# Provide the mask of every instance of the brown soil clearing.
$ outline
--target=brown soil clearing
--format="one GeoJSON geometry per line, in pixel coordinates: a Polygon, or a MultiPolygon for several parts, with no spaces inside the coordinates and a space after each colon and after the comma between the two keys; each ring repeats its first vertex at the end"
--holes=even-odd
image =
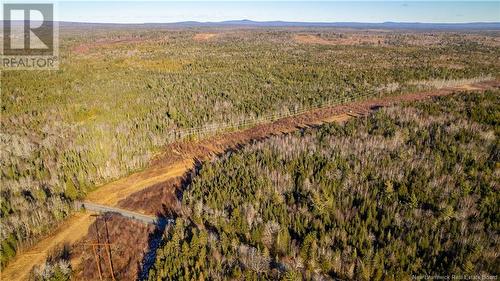
{"type": "Polygon", "coordinates": [[[207,41],[211,39],[216,37],[218,35],[214,33],[197,33],[193,38],[194,40],[199,41],[207,41]]]}
{"type": "Polygon", "coordinates": [[[294,40],[299,43],[308,44],[333,45],[384,45],[384,39],[379,36],[358,34],[354,34],[344,35],[346,37],[328,38],[323,38],[318,35],[310,34],[298,34],[294,36],[294,40]]]}

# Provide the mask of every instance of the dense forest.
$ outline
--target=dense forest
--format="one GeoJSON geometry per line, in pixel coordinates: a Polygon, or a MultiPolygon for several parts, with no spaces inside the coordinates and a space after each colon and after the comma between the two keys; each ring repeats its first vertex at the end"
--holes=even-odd
{"type": "Polygon", "coordinates": [[[0,211],[2,226],[0,231],[2,268],[21,246],[31,243],[51,229],[72,211],[72,202],[100,185],[144,167],[161,147],[184,136],[178,130],[195,128],[187,137],[195,138],[202,128],[227,128],[224,124],[256,119],[279,113],[285,113],[338,100],[345,97],[353,98],[413,91],[456,83],[466,79],[492,79],[500,72],[498,34],[494,32],[450,33],[350,31],[300,29],[210,30],[103,29],[82,28],[61,28],[60,69],[54,72],[16,71],[2,72],[0,139],[2,154],[0,169],[2,180],[0,211]]]}
{"type": "Polygon", "coordinates": [[[482,94],[460,93],[447,97],[382,109],[370,116],[351,120],[342,125],[330,124],[284,136],[277,136],[203,163],[183,194],[183,210],[173,226],[167,229],[155,263],[149,274],[149,280],[312,280],[409,280],[411,276],[460,274],[491,276],[500,274],[499,248],[500,214],[499,170],[500,150],[500,91],[489,91],[482,94]]]}

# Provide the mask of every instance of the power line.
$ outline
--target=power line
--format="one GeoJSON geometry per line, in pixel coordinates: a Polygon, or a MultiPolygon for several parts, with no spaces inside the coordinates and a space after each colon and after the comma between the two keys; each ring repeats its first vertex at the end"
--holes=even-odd
{"type": "Polygon", "coordinates": [[[107,220],[105,216],[103,218],[105,230],[105,235],[106,241],[101,243],[99,233],[98,224],[99,218],[102,215],[96,214],[91,215],[96,217],[95,226],[96,236],[96,240],[80,243],[84,246],[91,246],[93,253],[100,280],[103,280],[103,271],[101,267],[101,247],[104,247],[106,254],[106,258],[112,280],[115,281],[114,271],[113,267],[111,251],[111,247],[112,243],[109,242],[109,232],[107,224],[107,220]]]}

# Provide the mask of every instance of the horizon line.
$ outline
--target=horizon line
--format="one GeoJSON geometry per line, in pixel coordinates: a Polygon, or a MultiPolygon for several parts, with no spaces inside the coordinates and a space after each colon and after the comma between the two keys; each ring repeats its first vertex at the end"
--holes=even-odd
{"type": "MultiPolygon", "coordinates": [[[[296,24],[305,24],[309,25],[314,24],[378,24],[376,25],[385,24],[414,24],[437,25],[461,25],[482,24],[491,25],[500,24],[500,21],[481,21],[459,22],[435,22],[413,21],[388,21],[378,22],[356,21],[295,21],[273,20],[268,20],[264,21],[245,19],[230,19],[232,20],[214,21],[200,21],[192,20],[168,22],[167,21],[163,22],[109,22],[77,21],[55,20],[51,22],[64,23],[93,24],[105,24],[128,25],[160,24],[177,24],[188,23],[209,24],[232,23],[241,25],[246,23],[250,24],[271,23],[296,24]]],[[[9,20],[12,22],[23,22],[23,20],[9,20]]],[[[30,22],[40,22],[36,20],[30,20],[30,22]]],[[[8,20],[0,20],[0,22],[4,22],[8,20]]]]}

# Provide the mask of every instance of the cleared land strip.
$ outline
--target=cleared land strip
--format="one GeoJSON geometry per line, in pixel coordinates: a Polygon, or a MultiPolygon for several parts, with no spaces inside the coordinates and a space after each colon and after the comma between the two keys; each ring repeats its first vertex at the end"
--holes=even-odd
{"type": "MultiPolygon", "coordinates": [[[[24,280],[28,280],[30,271],[33,266],[43,264],[53,249],[61,245],[67,244],[72,245],[82,239],[88,232],[89,227],[94,223],[95,219],[89,213],[83,212],[76,212],[69,217],[50,234],[27,249],[22,249],[1,273],[0,280],[7,280],[11,281],[24,280]]],[[[88,195],[86,199],[94,203],[103,204],[110,206],[116,206],[117,202],[131,194],[158,183],[183,175],[186,171],[192,167],[193,163],[193,159],[188,159],[173,164],[161,167],[155,166],[103,186],[88,195]]],[[[75,259],[70,261],[75,268],[79,261],[75,259]]]]}
{"type": "MultiPolygon", "coordinates": [[[[173,142],[177,141],[186,137],[191,136],[205,137],[217,133],[221,133],[230,131],[241,130],[263,124],[269,123],[286,118],[300,115],[317,110],[336,107],[347,104],[351,104],[366,100],[373,100],[378,96],[372,93],[369,92],[359,95],[338,97],[312,105],[295,107],[295,109],[262,116],[255,118],[245,118],[227,123],[220,123],[191,128],[174,130],[166,137],[173,142]]],[[[436,89],[454,88],[468,90],[474,90],[474,87],[468,89],[471,85],[493,80],[491,76],[483,76],[474,78],[453,80],[429,80],[412,82],[411,84],[417,86],[427,86],[436,89]]]]}
{"type": "Polygon", "coordinates": [[[14,259],[8,264],[6,268],[2,271],[0,280],[12,281],[21,280],[28,280],[30,271],[33,266],[43,264],[50,253],[56,246],[67,244],[71,245],[79,241],[88,231],[89,226],[94,222],[94,218],[87,213],[80,212],[72,215],[56,228],[51,235],[41,240],[28,249],[18,253],[14,259]]]}
{"type": "Polygon", "coordinates": [[[109,206],[116,206],[119,201],[138,191],[155,184],[163,182],[169,179],[181,176],[189,169],[193,166],[193,158],[185,158],[169,165],[154,166],[111,183],[105,185],[92,192],[86,197],[86,201],[109,206]]]}
{"type": "MultiPolygon", "coordinates": [[[[94,203],[111,206],[116,206],[120,200],[124,199],[131,195],[154,185],[183,175],[193,167],[195,158],[221,152],[227,149],[253,140],[260,139],[273,135],[290,132],[304,126],[316,125],[327,122],[342,122],[352,117],[351,111],[355,113],[361,110],[365,111],[382,106],[386,106],[400,102],[422,100],[430,97],[448,95],[459,90],[476,90],[480,91],[499,87],[500,81],[489,81],[473,84],[465,84],[438,90],[372,99],[346,104],[338,105],[334,107],[317,109],[296,116],[280,119],[268,124],[259,124],[254,127],[238,132],[224,133],[199,142],[190,142],[176,143],[167,147],[163,158],[157,159],[150,168],[144,170],[103,186],[88,195],[86,200],[94,203]]],[[[0,280],[27,280],[31,267],[43,263],[52,249],[65,243],[73,244],[85,236],[94,220],[88,213],[75,213],[67,219],[49,235],[28,249],[21,250],[2,272],[0,280]]],[[[72,260],[73,265],[77,261],[72,260]]]]}
{"type": "Polygon", "coordinates": [[[159,220],[155,216],[151,216],[142,214],[135,212],[122,209],[94,203],[90,202],[79,202],[79,201],[75,204],[87,210],[92,211],[100,213],[116,213],[128,218],[149,224],[157,224],[159,220]]]}

